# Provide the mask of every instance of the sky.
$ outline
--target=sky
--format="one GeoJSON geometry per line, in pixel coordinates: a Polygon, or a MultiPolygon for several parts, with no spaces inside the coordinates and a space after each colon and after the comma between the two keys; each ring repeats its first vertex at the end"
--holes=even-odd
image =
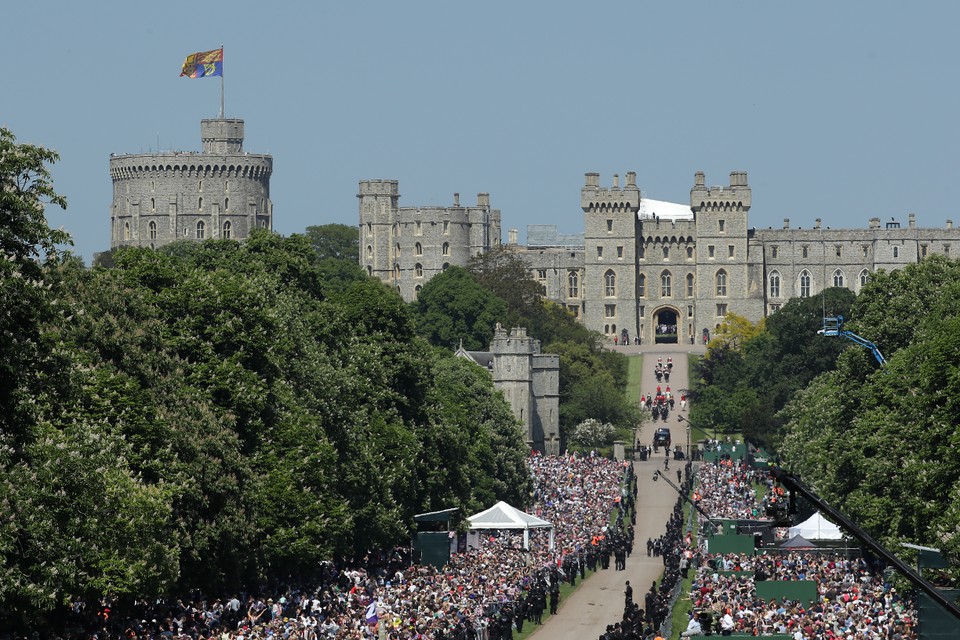
{"type": "Polygon", "coordinates": [[[699,2],[439,1],[259,2],[89,2],[37,0],[4,4],[0,56],[0,126],[10,129],[19,141],[55,149],[62,158],[52,169],[56,189],[68,198],[68,210],[49,209],[49,223],[71,232],[75,252],[88,260],[109,247],[110,154],[200,149],[199,121],[219,114],[220,80],[178,77],[185,55],[223,45],[226,116],[245,119],[245,151],[273,154],[274,229],[287,236],[319,223],[358,224],[357,185],[362,179],[398,179],[402,206],[451,205],[456,191],[464,204],[475,204],[477,192],[489,192],[492,206],[501,210],[504,242],[509,228],[519,228],[522,242],[527,224],[556,224],[565,234],[583,231],[579,194],[586,172],[600,172],[602,185],[612,185],[612,175],[634,171],[644,196],[688,204],[695,171],[705,171],[707,185],[728,185],[730,171],[747,171],[753,192],[752,227],[811,227],[816,217],[832,228],[865,228],[872,216],[903,221],[915,211],[919,227],[936,227],[960,216],[953,201],[960,138],[956,32],[960,11],[958,2],[699,2]]]}

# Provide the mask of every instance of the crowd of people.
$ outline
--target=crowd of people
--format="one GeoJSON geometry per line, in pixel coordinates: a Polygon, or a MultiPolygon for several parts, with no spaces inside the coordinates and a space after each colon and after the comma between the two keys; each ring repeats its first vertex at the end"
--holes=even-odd
{"type": "MultiPolygon", "coordinates": [[[[702,538],[694,542],[689,533],[675,552],[696,569],[690,593],[691,607],[690,621],[683,636],[747,634],[756,635],[787,634],[798,640],[910,640],[916,637],[916,611],[912,600],[901,597],[885,579],[882,565],[859,557],[847,557],[828,550],[793,552],[778,548],[738,554],[709,554],[702,538]],[[816,596],[813,602],[792,601],[784,598],[765,601],[757,596],[756,583],[765,580],[791,581],[810,580],[816,584],[816,596]]],[[[785,497],[767,471],[751,468],[741,461],[724,458],[715,463],[707,463],[700,466],[693,498],[710,518],[759,520],[785,497]],[[764,497],[758,501],[758,488],[764,497]]]]}
{"type": "Polygon", "coordinates": [[[391,640],[499,640],[512,637],[513,628],[522,629],[524,623],[539,624],[547,608],[556,612],[560,584],[584,577],[586,569],[607,568],[612,557],[619,569],[632,549],[636,480],[631,466],[593,455],[541,456],[529,457],[534,499],[530,512],[554,524],[554,548],[550,549],[547,533],[532,532],[528,551],[524,549],[521,535],[505,531],[484,531],[477,546],[453,555],[443,568],[413,563],[411,549],[402,548],[372,553],[351,563],[326,562],[319,569],[316,584],[284,586],[270,593],[226,594],[215,598],[196,593],[179,599],[143,601],[121,608],[108,598],[92,608],[76,603],[66,632],[44,636],[88,640],[138,639],[145,640],[315,640],[387,638],[391,640]]]}

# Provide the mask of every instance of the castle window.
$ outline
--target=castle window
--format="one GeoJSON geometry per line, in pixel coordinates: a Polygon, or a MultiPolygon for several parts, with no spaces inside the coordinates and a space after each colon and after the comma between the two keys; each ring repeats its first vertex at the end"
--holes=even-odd
{"type": "Polygon", "coordinates": [[[733,245],[728,245],[728,257],[730,258],[734,258],[735,256],[735,246],[733,245]]]}
{"type": "Polygon", "coordinates": [[[415,223],[415,235],[420,236],[422,235],[422,225],[421,221],[417,220],[415,223]]]}
{"type": "Polygon", "coordinates": [[[537,269],[537,281],[541,288],[541,295],[546,296],[547,294],[547,269],[537,269]]]}
{"type": "Polygon", "coordinates": [[[641,258],[645,258],[645,248],[643,244],[638,245],[638,257],[641,258]]]}
{"type": "Polygon", "coordinates": [[[639,274],[637,282],[637,296],[641,298],[645,297],[646,279],[645,274],[639,274]]]}
{"type": "Polygon", "coordinates": [[[869,254],[869,246],[867,245],[863,245],[861,246],[862,250],[862,254],[864,258],[867,258],[869,254]]]}
{"type": "Polygon", "coordinates": [[[415,266],[415,277],[420,278],[424,277],[423,276],[423,267],[421,263],[416,263],[415,266]]]}
{"type": "Polygon", "coordinates": [[[694,308],[692,305],[688,305],[687,308],[687,316],[691,318],[693,317],[694,313],[694,308]]]}
{"type": "Polygon", "coordinates": [[[417,285],[415,288],[415,296],[419,296],[420,293],[422,289],[422,287],[421,285],[417,285]]]}
{"type": "Polygon", "coordinates": [[[604,275],[604,293],[605,297],[616,297],[616,273],[612,270],[608,270],[604,275]]]}
{"type": "Polygon", "coordinates": [[[899,247],[895,246],[893,248],[893,256],[894,258],[898,258],[899,256],[899,247]]]}
{"type": "Polygon", "coordinates": [[[921,245],[921,252],[920,250],[921,257],[926,257],[928,253],[928,249],[927,245],[923,244],[925,245],[921,245]]]}
{"type": "Polygon", "coordinates": [[[372,223],[368,222],[366,226],[367,232],[368,235],[372,235],[373,232],[372,223]]]}
{"type": "Polygon", "coordinates": [[[770,310],[770,314],[775,313],[780,310],[781,306],[781,304],[770,304],[769,306],[770,310]]]}
{"type": "Polygon", "coordinates": [[[450,267],[449,263],[444,263],[442,266],[441,270],[444,272],[450,267]]]}
{"type": "Polygon", "coordinates": [[[366,250],[366,257],[368,260],[372,260],[373,256],[373,252],[372,245],[367,245],[366,250]]]}
{"type": "Polygon", "coordinates": [[[579,312],[580,310],[579,305],[569,305],[568,304],[567,309],[574,317],[575,318],[579,318],[580,314],[579,312]]]}
{"type": "Polygon", "coordinates": [[[225,198],[224,205],[224,211],[229,210],[229,198],[225,198]]]}
{"type": "Polygon", "coordinates": [[[860,272],[859,277],[859,282],[861,287],[865,286],[869,280],[869,271],[865,269],[860,272]]]}
{"type": "Polygon", "coordinates": [[[368,276],[372,277],[372,266],[368,264],[367,269],[368,276]]]}
{"type": "Polygon", "coordinates": [[[780,288],[781,286],[781,278],[779,272],[772,272],[769,277],[769,293],[770,297],[775,298],[779,298],[781,294],[780,288]]]}
{"type": "Polygon", "coordinates": [[[579,298],[579,275],[577,271],[570,271],[568,274],[568,298],[579,298]]]}
{"type": "Polygon", "coordinates": [[[718,229],[720,233],[724,233],[725,231],[725,220],[721,219],[719,220],[718,221],[718,229]]]}
{"type": "Polygon", "coordinates": [[[395,246],[395,257],[398,258],[401,256],[401,247],[398,243],[395,246]]]}
{"type": "Polygon", "coordinates": [[[618,246],[617,249],[617,255],[618,259],[622,259],[623,257],[623,246],[618,246]]]}
{"type": "Polygon", "coordinates": [[[393,232],[394,236],[399,237],[400,237],[401,233],[401,228],[399,223],[394,223],[393,228],[393,232]]]}
{"type": "Polygon", "coordinates": [[[148,226],[149,232],[149,237],[152,241],[157,239],[157,226],[155,222],[151,221],[148,226]]]}
{"type": "Polygon", "coordinates": [[[694,297],[694,276],[692,273],[688,273],[686,277],[686,284],[687,294],[686,292],[687,297],[694,297]]]}
{"type": "Polygon", "coordinates": [[[778,246],[772,246],[771,249],[771,257],[774,258],[778,258],[779,250],[778,246]]]}
{"type": "Polygon", "coordinates": [[[224,221],[222,227],[222,237],[225,239],[230,239],[232,235],[232,223],[229,221],[224,221]]]}
{"type": "Polygon", "coordinates": [[[604,308],[605,310],[605,318],[616,318],[616,304],[606,304],[604,308]]]}
{"type": "Polygon", "coordinates": [[[811,276],[809,272],[804,270],[800,273],[799,280],[799,293],[801,298],[806,298],[811,296],[811,276]]]}
{"type": "Polygon", "coordinates": [[[203,181],[201,180],[199,181],[198,182],[198,192],[202,192],[203,186],[203,181]]]}
{"type": "Polygon", "coordinates": [[[125,221],[124,225],[123,238],[125,240],[129,240],[130,238],[130,223],[125,221]]]}
{"type": "Polygon", "coordinates": [[[608,233],[612,232],[613,230],[613,220],[611,219],[607,219],[609,220],[606,220],[607,229],[608,233]]]}
{"type": "Polygon", "coordinates": [[[727,303],[721,303],[716,305],[716,317],[725,317],[727,314],[727,303]]]}
{"type": "Polygon", "coordinates": [[[835,253],[836,257],[842,257],[842,245],[835,245],[835,253]]]}
{"type": "Polygon", "coordinates": [[[601,246],[597,246],[597,257],[598,259],[602,259],[603,255],[603,247],[601,246]]]}
{"type": "Polygon", "coordinates": [[[693,247],[689,246],[686,249],[686,255],[687,259],[692,259],[693,257],[694,252],[693,247]]]}
{"type": "Polygon", "coordinates": [[[661,275],[661,297],[671,297],[672,293],[671,286],[671,281],[672,279],[670,271],[664,271],[661,275]]]}
{"type": "Polygon", "coordinates": [[[833,274],[833,287],[844,287],[844,276],[843,272],[838,268],[833,274]]]}
{"type": "Polygon", "coordinates": [[[228,180],[226,180],[224,184],[224,189],[225,193],[229,193],[230,187],[230,181],[228,180]]]}
{"type": "Polygon", "coordinates": [[[715,258],[715,248],[713,245],[709,245],[708,248],[708,258],[712,259],[715,258]]]}
{"type": "Polygon", "coordinates": [[[663,258],[665,259],[669,259],[669,246],[664,246],[663,249],[663,258]]]}
{"type": "Polygon", "coordinates": [[[442,233],[445,235],[449,235],[449,222],[450,221],[444,220],[442,226],[442,233]]]}
{"type": "Polygon", "coordinates": [[[719,297],[725,297],[727,294],[727,274],[725,270],[722,269],[717,272],[715,277],[716,291],[716,295],[719,297]]]}
{"type": "Polygon", "coordinates": [[[200,197],[198,199],[198,210],[201,211],[203,210],[203,199],[204,198],[200,197]]]}
{"type": "Polygon", "coordinates": [[[645,306],[643,305],[639,305],[638,308],[638,316],[642,318],[643,317],[645,317],[645,306]]]}
{"type": "Polygon", "coordinates": [[[196,225],[196,239],[204,239],[205,235],[205,221],[198,221],[196,225]]]}
{"type": "Polygon", "coordinates": [[[156,210],[155,203],[155,198],[151,198],[150,201],[150,205],[151,211],[155,211],[156,210]]]}
{"type": "Polygon", "coordinates": [[[449,256],[450,254],[450,247],[449,243],[445,242],[444,242],[442,246],[442,255],[445,256],[449,256]]]}
{"type": "Polygon", "coordinates": [[[944,255],[949,256],[950,252],[950,246],[949,244],[945,244],[944,246],[943,244],[943,251],[944,255]]]}
{"type": "Polygon", "coordinates": [[[423,254],[422,247],[421,243],[418,242],[415,244],[414,253],[417,256],[422,256],[423,254]]]}
{"type": "Polygon", "coordinates": [[[803,245],[801,250],[802,258],[808,258],[808,247],[807,245],[803,245]]]}

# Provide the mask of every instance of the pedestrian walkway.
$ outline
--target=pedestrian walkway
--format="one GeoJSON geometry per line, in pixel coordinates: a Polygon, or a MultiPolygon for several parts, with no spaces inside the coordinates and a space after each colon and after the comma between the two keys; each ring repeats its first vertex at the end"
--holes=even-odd
{"type": "MultiPolygon", "coordinates": [[[[663,456],[655,457],[645,462],[633,462],[638,482],[637,515],[633,553],[627,560],[626,571],[598,571],[581,584],[580,588],[560,604],[559,614],[551,616],[531,637],[541,640],[593,640],[600,637],[608,626],[619,621],[623,614],[625,581],[629,580],[634,591],[634,600],[641,603],[652,582],[661,576],[663,568],[662,559],[646,556],[646,539],[662,536],[678,496],[666,482],[653,482],[653,471],[663,469],[663,456]]],[[[630,345],[616,348],[626,353],[643,353],[644,357],[641,384],[643,393],[655,391],[657,385],[654,370],[658,357],[673,358],[674,364],[670,385],[672,389],[687,388],[689,383],[686,352],[694,348],[690,345],[630,345]]],[[[671,413],[666,424],[672,430],[675,443],[685,442],[685,425],[676,419],[681,412],[677,401],[677,411],[671,413]]],[[[642,443],[651,443],[656,429],[665,424],[659,421],[655,424],[649,421],[649,417],[638,432],[638,440],[642,443]]],[[[683,463],[670,461],[670,474],[683,463]]]]}

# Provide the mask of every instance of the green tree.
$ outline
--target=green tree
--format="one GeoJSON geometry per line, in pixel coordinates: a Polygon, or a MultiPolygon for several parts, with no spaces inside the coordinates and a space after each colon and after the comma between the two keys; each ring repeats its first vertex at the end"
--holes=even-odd
{"type": "Polygon", "coordinates": [[[507,303],[480,284],[465,270],[454,265],[425,284],[413,305],[416,311],[418,331],[432,344],[452,349],[462,340],[464,347],[470,350],[486,349],[492,339],[496,323],[506,320],[507,303]]]}
{"type": "Polygon", "coordinates": [[[319,259],[332,259],[349,261],[356,265],[359,261],[359,232],[357,227],[340,224],[333,223],[329,224],[307,227],[304,234],[317,253],[319,259]]]}

